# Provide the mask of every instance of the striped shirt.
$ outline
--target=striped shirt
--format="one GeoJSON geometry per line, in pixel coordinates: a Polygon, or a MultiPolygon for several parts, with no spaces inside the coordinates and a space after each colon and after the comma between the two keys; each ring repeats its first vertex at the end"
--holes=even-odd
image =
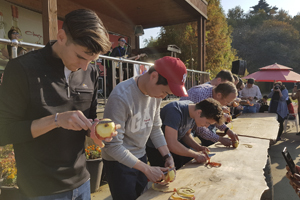
{"type": "MultiPolygon", "coordinates": [[[[201,101],[209,98],[213,98],[213,86],[210,84],[206,84],[208,83],[204,84],[203,84],[195,86],[188,90],[188,97],[181,97],[180,100],[190,100],[194,102],[195,103],[197,103],[201,101]]],[[[214,141],[212,142],[216,142],[219,140],[219,136],[207,128],[205,127],[197,127],[196,130],[196,135],[197,135],[207,140],[214,141]]],[[[220,125],[215,125],[219,130],[223,131],[228,127],[224,124],[220,125]]]]}

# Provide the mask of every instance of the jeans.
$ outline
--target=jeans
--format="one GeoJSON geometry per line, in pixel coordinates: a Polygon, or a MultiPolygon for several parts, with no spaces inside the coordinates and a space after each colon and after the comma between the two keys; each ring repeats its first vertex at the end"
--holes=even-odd
{"type": "MultiPolygon", "coordinates": [[[[113,200],[135,200],[141,195],[148,183],[147,177],[140,171],[136,169],[128,167],[122,164],[117,161],[108,161],[103,159],[105,173],[106,173],[107,182],[108,182],[111,194],[113,198],[113,200]]],[[[139,160],[145,163],[147,163],[147,158],[145,154],[143,157],[139,158],[139,160]]]]}
{"type": "Polygon", "coordinates": [[[56,194],[44,196],[32,197],[23,197],[20,199],[25,200],[65,200],[89,200],[91,199],[90,192],[90,179],[83,184],[77,188],[76,188],[72,190],[56,194]]]}
{"type": "Polygon", "coordinates": [[[243,113],[256,113],[256,108],[257,110],[256,106],[243,106],[243,113]]]}

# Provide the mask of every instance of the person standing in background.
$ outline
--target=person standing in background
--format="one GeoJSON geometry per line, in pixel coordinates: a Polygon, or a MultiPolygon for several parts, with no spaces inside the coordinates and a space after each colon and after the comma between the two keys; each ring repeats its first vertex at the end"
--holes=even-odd
{"type": "MultiPolygon", "coordinates": [[[[291,97],[293,100],[297,100],[298,104],[298,112],[299,124],[300,126],[300,91],[298,88],[297,90],[297,85],[295,85],[292,91],[292,93],[291,97]]],[[[297,133],[296,134],[296,135],[300,135],[300,132],[299,132],[297,133]]]]}
{"type": "MultiPolygon", "coordinates": [[[[18,40],[19,36],[19,33],[17,29],[13,28],[11,28],[8,33],[8,38],[11,40],[18,40]]],[[[26,51],[23,47],[19,46],[18,45],[17,52],[17,56],[23,55],[27,52],[26,51]]],[[[12,58],[12,47],[11,45],[7,45],[7,49],[9,57],[9,60],[13,59],[12,58]]]]}
{"type": "Polygon", "coordinates": [[[272,113],[276,113],[278,117],[277,116],[277,120],[280,124],[280,127],[278,133],[276,141],[277,141],[281,140],[281,136],[283,131],[283,123],[287,116],[289,112],[288,111],[286,100],[288,97],[288,91],[282,83],[283,82],[277,81],[279,82],[274,83],[273,88],[271,92],[268,96],[268,98],[271,98],[269,109],[269,112],[272,113]]]}

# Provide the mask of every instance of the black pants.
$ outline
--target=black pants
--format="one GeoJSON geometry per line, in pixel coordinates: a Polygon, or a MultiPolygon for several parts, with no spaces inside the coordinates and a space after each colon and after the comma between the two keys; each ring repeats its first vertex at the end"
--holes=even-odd
{"type": "MultiPolygon", "coordinates": [[[[165,161],[164,161],[162,156],[159,151],[155,148],[152,148],[147,146],[146,149],[147,156],[151,166],[156,166],[165,167],[165,161]]],[[[176,170],[180,168],[188,162],[194,158],[182,156],[172,153],[171,153],[174,160],[174,162],[176,170]]]]}
{"type": "MultiPolygon", "coordinates": [[[[133,168],[130,168],[116,161],[111,161],[103,160],[104,164],[104,169],[106,173],[106,177],[108,182],[111,194],[114,200],[134,200],[138,198],[141,194],[145,188],[148,182],[147,177],[140,171],[133,168]]],[[[142,162],[147,163],[147,158],[145,154],[142,158],[139,158],[142,162]]]]}
{"type": "Polygon", "coordinates": [[[281,136],[283,132],[283,125],[285,118],[283,118],[278,114],[277,113],[278,117],[277,120],[280,124],[279,130],[278,133],[277,138],[278,140],[281,136]]]}

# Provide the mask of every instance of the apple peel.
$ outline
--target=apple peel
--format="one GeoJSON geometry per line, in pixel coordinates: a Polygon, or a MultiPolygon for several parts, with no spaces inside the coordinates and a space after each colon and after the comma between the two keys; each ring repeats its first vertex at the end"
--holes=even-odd
{"type": "Polygon", "coordinates": [[[161,192],[168,193],[173,192],[169,199],[174,200],[195,200],[195,196],[194,195],[195,191],[191,188],[187,187],[181,187],[177,189],[176,188],[172,189],[168,187],[170,186],[164,185],[162,185],[157,183],[153,183],[152,185],[152,189],[161,192]]]}
{"type": "Polygon", "coordinates": [[[194,195],[195,191],[191,188],[187,187],[183,187],[176,189],[175,187],[174,192],[171,196],[170,199],[175,200],[195,200],[195,196],[194,195]]]}

